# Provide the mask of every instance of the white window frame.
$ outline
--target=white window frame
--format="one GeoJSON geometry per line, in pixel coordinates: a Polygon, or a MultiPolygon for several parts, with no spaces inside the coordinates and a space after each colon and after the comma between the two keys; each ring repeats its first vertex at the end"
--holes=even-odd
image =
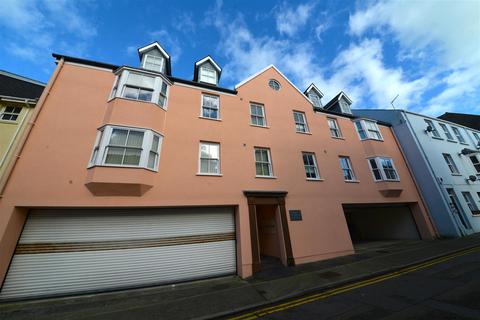
{"type": "Polygon", "coordinates": [[[114,82],[110,96],[110,99],[119,98],[134,101],[146,103],[152,103],[166,110],[168,107],[168,97],[169,93],[170,85],[162,76],[150,73],[142,72],[140,70],[136,70],[132,71],[128,69],[122,69],[117,75],[114,82]],[[137,86],[133,86],[128,84],[128,77],[131,73],[154,78],[153,88],[144,88],[142,89],[152,90],[152,96],[150,101],[141,100],[129,98],[124,96],[125,87],[132,87],[137,88],[137,86]],[[162,106],[160,102],[160,98],[162,95],[165,99],[164,100],[164,105],[162,106]],[[166,87],[166,92],[163,94],[162,89],[163,83],[166,87]]]}
{"type": "MultiPolygon", "coordinates": [[[[207,119],[216,120],[220,120],[220,97],[216,95],[206,93],[202,93],[201,96],[200,116],[200,118],[207,119]],[[204,108],[204,97],[206,97],[215,98],[217,101],[217,109],[216,107],[217,112],[217,116],[216,118],[207,116],[204,116],[204,112],[203,114],[204,108]]],[[[216,108],[205,107],[208,109],[214,109],[216,108]]]]}
{"type": "Polygon", "coordinates": [[[424,121],[427,125],[432,127],[432,136],[433,138],[442,139],[440,134],[437,129],[433,121],[429,119],[424,119],[424,121]]]}
{"type": "Polygon", "coordinates": [[[210,84],[217,85],[218,81],[218,73],[216,69],[206,64],[202,64],[204,65],[201,65],[198,72],[199,72],[199,82],[207,83],[210,84]],[[214,76],[214,80],[209,76],[207,76],[208,72],[209,71],[213,72],[214,76]]]}
{"type": "Polygon", "coordinates": [[[476,172],[476,175],[480,175],[480,156],[478,155],[470,155],[469,158],[470,162],[471,162],[473,167],[476,172]],[[471,159],[474,158],[476,159],[476,163],[471,159]]]}
{"type": "Polygon", "coordinates": [[[302,160],[304,167],[306,178],[308,180],[321,180],[320,171],[319,173],[318,165],[315,153],[313,152],[302,152],[302,160]],[[306,165],[304,156],[311,156],[311,157],[313,164],[307,164],[306,165]],[[308,177],[309,172],[307,171],[307,167],[310,168],[312,168],[315,174],[315,177],[308,177]]]}
{"type": "Polygon", "coordinates": [[[315,92],[311,91],[308,94],[308,96],[312,102],[315,107],[319,108],[323,108],[323,107],[320,96],[315,92]]]}
{"type": "Polygon", "coordinates": [[[293,111],[294,120],[295,124],[295,129],[297,133],[310,133],[309,128],[306,117],[306,115],[304,112],[300,111],[293,111]],[[302,119],[303,122],[297,122],[296,115],[300,115],[302,119]],[[298,126],[303,126],[304,130],[300,130],[299,131],[298,126]]]}
{"type": "Polygon", "coordinates": [[[349,104],[345,101],[342,99],[340,99],[339,102],[340,109],[342,113],[351,114],[352,114],[351,108],[349,104]]]}
{"type": "Polygon", "coordinates": [[[199,146],[199,154],[198,171],[197,175],[204,175],[217,176],[221,175],[221,152],[220,143],[214,142],[200,141],[199,146]],[[203,173],[201,164],[203,159],[208,160],[216,160],[218,163],[217,168],[217,172],[204,172],[203,173]],[[202,146],[215,147],[218,149],[218,158],[202,158],[202,146]]]}
{"type": "Polygon", "coordinates": [[[163,135],[157,133],[152,130],[143,128],[121,126],[115,125],[107,125],[98,129],[94,146],[88,167],[98,166],[113,167],[142,168],[154,171],[158,171],[163,135]],[[105,163],[106,158],[111,136],[114,129],[134,131],[143,132],[142,146],[137,149],[141,150],[139,165],[113,164],[105,163]],[[157,154],[155,166],[151,169],[148,165],[148,161],[150,154],[152,151],[157,154]],[[158,150],[152,150],[153,137],[157,135],[159,139],[158,150]]]}
{"type": "Polygon", "coordinates": [[[15,123],[17,122],[22,111],[22,107],[14,106],[5,106],[1,108],[0,113],[0,121],[15,123]],[[14,117],[16,118],[12,120],[10,119],[4,119],[2,118],[6,115],[10,117],[14,117]],[[9,112],[7,112],[7,108],[13,108],[13,111],[9,112]],[[18,109],[19,109],[19,112],[18,113],[14,112],[18,109]]]}
{"type": "Polygon", "coordinates": [[[476,146],[479,147],[480,147],[480,135],[476,132],[472,132],[472,134],[476,140],[476,146]]]}
{"type": "Polygon", "coordinates": [[[453,136],[448,128],[446,124],[442,123],[439,123],[440,126],[444,132],[445,135],[448,141],[455,141],[454,137],[453,136]]]}
{"type": "Polygon", "coordinates": [[[262,147],[254,147],[254,155],[255,171],[255,175],[256,177],[265,178],[270,178],[274,177],[273,173],[273,169],[271,153],[270,148],[262,147]],[[269,175],[261,175],[257,174],[257,163],[264,165],[267,165],[269,173],[269,175]],[[267,157],[267,162],[263,161],[257,161],[256,154],[256,150],[262,151],[266,151],[267,157]]]}
{"type": "Polygon", "coordinates": [[[479,215],[480,213],[480,212],[477,205],[474,200],[473,197],[470,192],[466,191],[461,192],[461,193],[472,215],[479,215]]]}
{"type": "Polygon", "coordinates": [[[459,175],[460,173],[458,168],[453,158],[450,154],[446,153],[442,153],[444,159],[446,164],[450,171],[452,175],[459,175]]]}
{"type": "Polygon", "coordinates": [[[250,109],[250,124],[254,126],[263,127],[267,127],[267,122],[266,118],[265,109],[264,105],[258,103],[254,103],[252,101],[249,105],[250,109]],[[252,108],[253,106],[258,108],[259,107],[262,111],[262,115],[253,114],[252,112],[252,108]],[[263,125],[260,125],[253,122],[254,117],[255,118],[261,118],[263,121],[263,125]]]}
{"type": "Polygon", "coordinates": [[[397,170],[394,163],[393,159],[389,157],[369,157],[368,159],[367,157],[368,164],[372,173],[372,174],[374,181],[400,181],[400,178],[397,170]],[[395,179],[388,178],[387,175],[386,170],[382,165],[382,160],[385,160],[390,161],[391,165],[396,177],[395,179]],[[380,174],[381,178],[379,180],[375,175],[375,169],[376,171],[377,169],[380,174]],[[375,163],[377,168],[373,168],[371,163],[372,159],[375,163]]]}
{"type": "Polygon", "coordinates": [[[344,181],[349,182],[354,182],[358,181],[355,174],[350,158],[351,157],[345,156],[339,156],[340,167],[342,172],[342,175],[344,179],[344,181]],[[344,170],[348,170],[349,173],[351,177],[351,179],[346,179],[346,177],[344,173],[344,170]],[[342,163],[342,159],[345,159],[347,164],[347,168],[343,168],[342,163]]]}
{"type": "Polygon", "coordinates": [[[338,123],[337,119],[331,117],[327,117],[327,124],[328,124],[332,139],[333,138],[343,138],[342,132],[338,123]],[[333,122],[333,128],[332,125],[331,125],[333,122]]]}
{"type": "MultiPolygon", "coordinates": [[[[144,69],[156,72],[164,73],[165,71],[166,61],[165,57],[161,56],[158,56],[150,54],[145,54],[143,58],[142,64],[142,68],[144,68],[144,69]],[[153,58],[153,60],[157,59],[161,59],[162,61],[160,66],[160,70],[149,68],[146,67],[148,57],[149,58],[153,58]]],[[[158,65],[158,64],[153,63],[149,63],[152,64],[159,66],[158,65]]]]}
{"type": "Polygon", "coordinates": [[[383,136],[378,125],[375,121],[371,120],[359,119],[361,120],[356,120],[354,121],[356,130],[360,140],[370,140],[383,141],[383,136]],[[374,130],[368,128],[367,123],[368,123],[374,126],[374,130]],[[365,133],[365,138],[362,138],[362,136],[361,132],[365,133]],[[372,132],[378,133],[378,137],[373,133],[372,132]]]}
{"type": "Polygon", "coordinates": [[[281,85],[280,82],[274,79],[270,79],[268,82],[268,86],[275,91],[279,91],[281,89],[281,85]]]}
{"type": "Polygon", "coordinates": [[[467,144],[465,139],[462,134],[460,130],[461,129],[453,126],[452,125],[452,130],[458,141],[463,144],[467,144]]]}

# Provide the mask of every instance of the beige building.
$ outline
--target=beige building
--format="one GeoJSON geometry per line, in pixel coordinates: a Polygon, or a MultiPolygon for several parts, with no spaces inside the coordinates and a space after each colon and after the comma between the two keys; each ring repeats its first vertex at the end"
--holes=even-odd
{"type": "Polygon", "coordinates": [[[24,130],[28,124],[32,111],[36,104],[45,86],[43,83],[4,71],[0,70],[0,178],[9,164],[17,144],[24,130]]]}

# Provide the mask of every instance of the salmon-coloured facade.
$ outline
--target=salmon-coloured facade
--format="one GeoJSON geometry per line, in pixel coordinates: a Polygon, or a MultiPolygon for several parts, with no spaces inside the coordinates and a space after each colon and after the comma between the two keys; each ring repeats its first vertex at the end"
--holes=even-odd
{"type": "MultiPolygon", "coordinates": [[[[367,209],[374,228],[381,228],[391,212],[405,210],[410,212],[419,235],[423,239],[433,239],[435,232],[395,138],[389,126],[379,123],[382,140],[360,139],[355,127],[353,116],[313,108],[312,102],[274,67],[267,68],[233,90],[221,90],[212,85],[198,85],[170,77],[163,77],[168,86],[168,104],[163,108],[153,103],[111,96],[116,79],[115,68],[58,56],[58,65],[42,97],[34,125],[4,188],[0,202],[0,281],[4,281],[29,211],[43,209],[71,209],[96,209],[121,208],[130,210],[133,217],[140,208],[228,207],[233,209],[235,222],[236,274],[247,278],[260,269],[262,256],[276,256],[285,264],[301,264],[354,253],[354,248],[346,217],[358,215],[367,209]],[[108,125],[150,130],[161,138],[157,169],[98,165],[91,161],[100,129],[108,125]],[[374,181],[367,158],[385,155],[394,161],[398,181],[374,181]],[[201,175],[199,163],[199,145],[202,141],[219,145],[218,174],[201,175]],[[219,98],[219,119],[212,120],[201,116],[202,97],[205,93],[219,98]],[[263,177],[257,175],[255,148],[269,148],[271,176],[263,177]],[[314,179],[307,179],[301,152],[314,153],[319,174],[314,179]],[[354,181],[345,181],[339,161],[340,156],[348,156],[355,176],[354,181]],[[251,103],[263,106],[265,126],[252,125],[251,103]],[[302,112],[308,125],[307,133],[297,132],[293,112],[302,112]],[[327,118],[336,120],[341,132],[341,138],[332,138],[327,118]],[[280,86],[279,90],[272,89],[268,84],[273,78],[280,86]]],[[[352,225],[361,225],[362,218],[353,218],[352,225]]]]}

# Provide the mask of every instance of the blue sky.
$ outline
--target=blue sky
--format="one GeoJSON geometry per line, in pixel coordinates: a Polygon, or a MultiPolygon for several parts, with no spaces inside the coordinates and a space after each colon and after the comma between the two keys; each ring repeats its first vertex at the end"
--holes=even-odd
{"type": "Polygon", "coordinates": [[[353,99],[353,108],[389,108],[391,100],[399,94],[394,106],[436,116],[446,111],[480,114],[480,1],[353,1],[323,0],[294,2],[262,1],[97,1],[83,0],[71,1],[1,0],[0,5],[0,33],[4,50],[0,50],[0,68],[46,82],[55,67],[50,53],[54,52],[121,65],[138,65],[137,48],[156,40],[172,55],[173,75],[191,80],[194,62],[209,54],[224,68],[220,85],[230,87],[270,64],[274,64],[302,90],[313,82],[323,91],[325,103],[342,89],[353,99]]]}

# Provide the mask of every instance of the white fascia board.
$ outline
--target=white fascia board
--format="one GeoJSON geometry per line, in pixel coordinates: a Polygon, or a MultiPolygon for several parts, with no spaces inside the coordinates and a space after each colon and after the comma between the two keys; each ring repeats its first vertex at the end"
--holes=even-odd
{"type": "Polygon", "coordinates": [[[222,70],[218,64],[209,56],[206,57],[195,63],[195,64],[197,67],[204,63],[204,62],[208,61],[216,68],[218,72],[221,72],[222,70]]]}
{"type": "Polygon", "coordinates": [[[315,86],[316,85],[312,83],[307,89],[306,91],[307,93],[311,90],[313,89],[314,90],[320,95],[320,98],[323,98],[324,94],[315,86]]]}
{"type": "Polygon", "coordinates": [[[160,45],[158,42],[155,42],[151,44],[144,47],[138,49],[138,52],[141,54],[146,51],[147,51],[152,48],[155,47],[160,50],[161,53],[168,59],[170,59],[170,57],[167,53],[160,45]]]}
{"type": "Polygon", "coordinates": [[[272,68],[278,72],[282,77],[300,93],[300,95],[304,97],[309,103],[313,105],[309,98],[299,89],[277,68],[272,64],[271,64],[253,75],[237,84],[234,88],[237,90],[241,86],[245,84],[255,78],[269,69],[272,68]]]}
{"type": "Polygon", "coordinates": [[[349,104],[352,104],[352,100],[342,91],[338,99],[339,100],[343,97],[346,99],[349,104]]]}

